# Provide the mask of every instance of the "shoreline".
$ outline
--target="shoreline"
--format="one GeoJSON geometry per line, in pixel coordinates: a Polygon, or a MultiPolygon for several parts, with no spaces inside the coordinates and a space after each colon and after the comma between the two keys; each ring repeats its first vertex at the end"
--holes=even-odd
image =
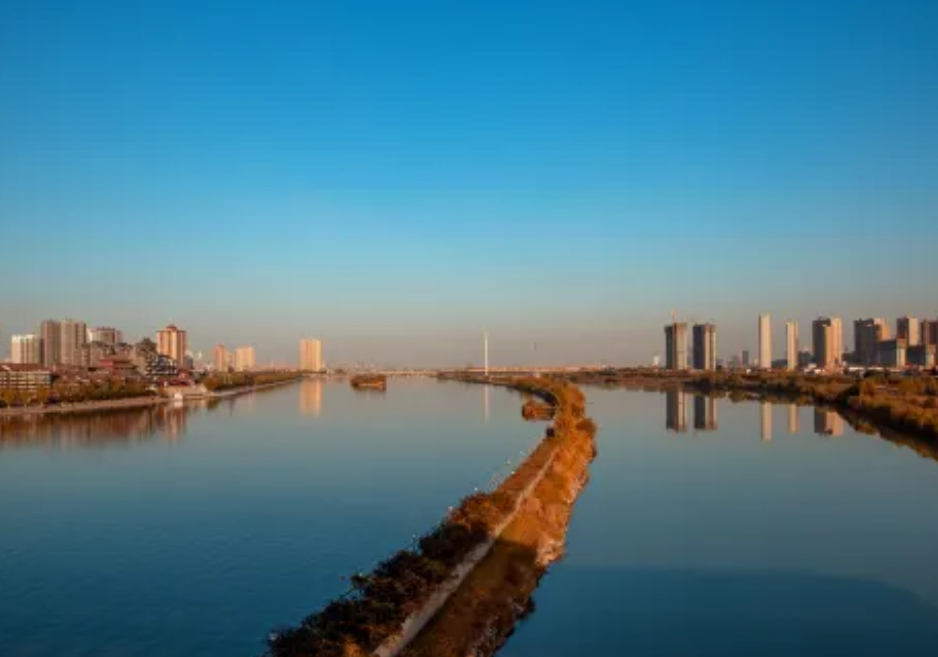
{"type": "MultiPolygon", "coordinates": [[[[176,403],[175,398],[159,395],[142,396],[110,400],[97,400],[64,405],[58,404],[46,406],[35,406],[8,408],[0,409],[0,418],[39,415],[83,413],[102,411],[132,409],[176,403]]],[[[286,380],[263,384],[256,386],[247,386],[206,395],[188,397],[180,400],[183,404],[224,399],[300,381],[305,377],[300,376],[286,380]]]]}

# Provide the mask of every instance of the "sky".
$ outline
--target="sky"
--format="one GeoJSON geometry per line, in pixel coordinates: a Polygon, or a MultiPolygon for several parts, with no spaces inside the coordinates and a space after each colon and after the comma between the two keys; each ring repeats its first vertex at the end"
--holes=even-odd
{"type": "Polygon", "coordinates": [[[188,330],[191,345],[208,353],[215,342],[256,345],[259,360],[297,360],[299,337],[320,337],[327,362],[457,366],[481,361],[481,332],[489,331],[493,363],[639,363],[663,352],[663,330],[672,310],[683,320],[717,322],[720,356],[755,348],[757,314],[770,311],[780,356],[785,318],[807,323],[816,316],[938,317],[938,2],[893,0],[521,2],[479,0],[250,2],[0,0],[0,356],[6,356],[10,333],[36,332],[41,319],[72,317],[120,328],[132,339],[172,322],[188,330]]]}

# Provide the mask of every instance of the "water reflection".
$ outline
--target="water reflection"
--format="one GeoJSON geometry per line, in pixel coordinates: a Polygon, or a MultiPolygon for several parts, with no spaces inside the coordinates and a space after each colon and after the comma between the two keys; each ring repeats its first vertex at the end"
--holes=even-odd
{"type": "Polygon", "coordinates": [[[322,410],[323,381],[317,379],[306,379],[302,381],[299,389],[300,401],[300,411],[303,415],[307,415],[315,417],[320,417],[322,410]]]}
{"type": "Polygon", "coordinates": [[[800,432],[800,420],[799,407],[795,404],[788,404],[788,434],[796,434],[800,432]]]}
{"type": "Polygon", "coordinates": [[[173,442],[180,440],[185,433],[189,414],[209,407],[204,402],[199,404],[162,405],[150,407],[68,414],[30,415],[0,418],[0,448],[41,445],[58,448],[79,447],[91,447],[122,442],[136,442],[158,437],[173,442]]]}
{"type": "Polygon", "coordinates": [[[695,430],[704,432],[718,430],[718,425],[717,398],[712,396],[698,395],[694,395],[694,424],[695,430]]]}
{"type": "Polygon", "coordinates": [[[768,442],[772,441],[772,404],[763,401],[760,405],[760,436],[763,441],[768,442]]]}
{"type": "Polygon", "coordinates": [[[686,407],[686,397],[683,391],[679,390],[668,390],[666,393],[666,428],[670,431],[677,433],[683,433],[687,430],[686,407]]]}
{"type": "Polygon", "coordinates": [[[814,422],[816,434],[834,437],[842,436],[844,432],[844,420],[839,414],[832,410],[815,409],[815,417],[814,422]]]}

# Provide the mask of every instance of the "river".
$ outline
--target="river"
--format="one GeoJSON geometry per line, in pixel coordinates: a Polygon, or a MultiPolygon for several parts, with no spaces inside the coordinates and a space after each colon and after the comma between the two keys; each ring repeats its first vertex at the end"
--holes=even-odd
{"type": "Polygon", "coordinates": [[[461,497],[510,471],[522,451],[535,446],[543,429],[520,419],[520,397],[506,390],[424,380],[392,379],[387,393],[355,392],[346,383],[309,381],[225,400],[219,403],[40,418],[0,419],[0,655],[7,657],[157,657],[257,656],[270,629],[296,622],[348,588],[342,577],[370,567],[431,527],[461,497]]]}
{"type": "MultiPolygon", "coordinates": [[[[518,396],[505,390],[430,381],[392,379],[387,393],[353,392],[347,384],[309,381],[207,405],[0,421],[0,655],[12,657],[79,656],[256,656],[269,629],[296,622],[345,590],[344,576],[369,567],[430,527],[452,503],[507,471],[538,439],[543,427],[521,421],[518,396]]],[[[855,432],[835,414],[804,408],[709,400],[699,396],[588,389],[589,413],[601,426],[592,478],[574,509],[565,558],[553,566],[535,595],[536,609],[504,647],[502,657],[746,655],[933,655],[938,645],[938,529],[933,508],[938,496],[938,464],[905,447],[855,432]]]]}
{"type": "Polygon", "coordinates": [[[587,388],[590,415],[599,423],[598,456],[591,469],[592,479],[575,508],[568,537],[566,558],[553,567],[535,594],[536,609],[500,653],[500,657],[663,657],[697,655],[742,656],[938,655],[938,524],[934,508],[938,498],[938,464],[905,447],[853,431],[838,415],[812,409],[747,402],[736,404],[676,393],[649,393],[587,388]]]}

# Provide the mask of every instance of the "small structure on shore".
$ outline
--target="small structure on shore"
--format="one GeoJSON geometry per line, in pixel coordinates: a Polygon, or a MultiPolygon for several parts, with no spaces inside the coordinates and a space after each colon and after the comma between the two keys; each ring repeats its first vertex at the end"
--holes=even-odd
{"type": "Polygon", "coordinates": [[[387,387],[387,376],[380,374],[366,374],[362,375],[353,376],[350,381],[350,385],[355,389],[371,389],[384,391],[387,387]]]}

